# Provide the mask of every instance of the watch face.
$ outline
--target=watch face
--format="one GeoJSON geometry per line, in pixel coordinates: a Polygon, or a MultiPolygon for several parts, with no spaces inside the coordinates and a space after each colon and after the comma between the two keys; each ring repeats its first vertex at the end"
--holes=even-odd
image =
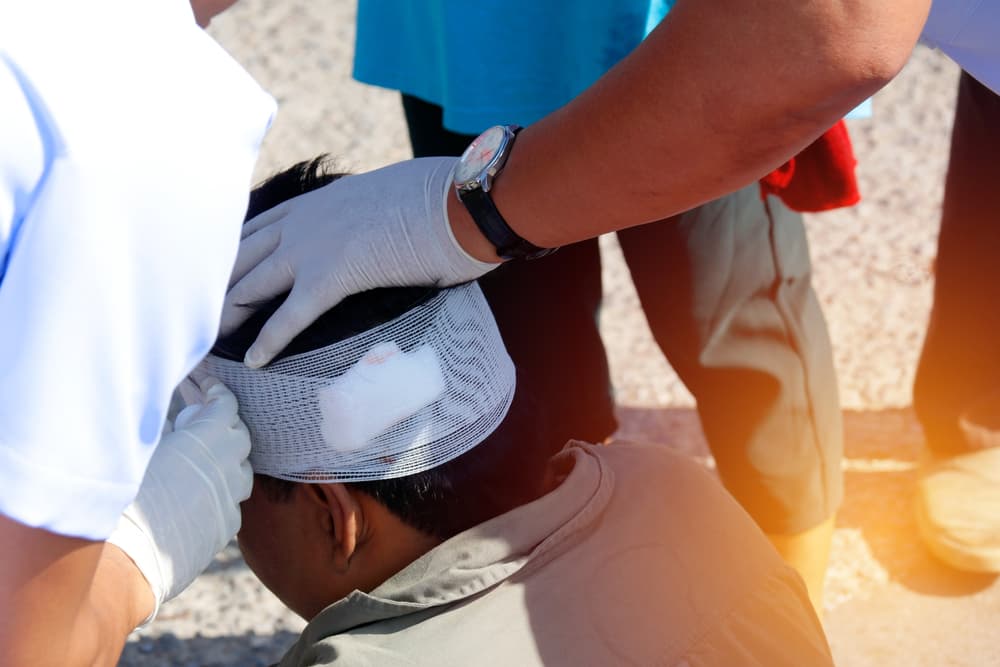
{"type": "Polygon", "coordinates": [[[506,129],[502,126],[495,126],[490,128],[477,137],[468,147],[463,154],[455,173],[455,182],[460,184],[466,182],[476,180],[482,172],[488,168],[494,160],[506,137],[506,129]]]}

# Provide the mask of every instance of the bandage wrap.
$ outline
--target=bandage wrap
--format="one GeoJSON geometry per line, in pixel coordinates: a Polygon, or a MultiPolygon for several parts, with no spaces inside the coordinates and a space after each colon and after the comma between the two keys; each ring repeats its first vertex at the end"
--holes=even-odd
{"type": "Polygon", "coordinates": [[[283,479],[307,482],[344,482],[388,479],[426,471],[461,455],[487,438],[504,420],[515,390],[515,371],[490,310],[477,284],[472,283],[443,291],[395,319],[347,339],[316,350],[282,359],[262,369],[248,369],[244,364],[209,355],[198,370],[221,379],[238,398],[241,417],[250,430],[252,445],[250,460],[255,472],[283,479]]]}

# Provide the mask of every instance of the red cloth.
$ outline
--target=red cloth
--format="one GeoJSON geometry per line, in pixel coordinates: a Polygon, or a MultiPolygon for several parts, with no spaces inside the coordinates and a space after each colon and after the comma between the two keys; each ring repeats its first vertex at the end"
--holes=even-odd
{"type": "Polygon", "coordinates": [[[802,212],[816,212],[854,205],[860,200],[855,173],[856,161],[847,129],[843,120],[839,122],[792,159],[760,180],[761,197],[775,194],[791,209],[802,212]]]}

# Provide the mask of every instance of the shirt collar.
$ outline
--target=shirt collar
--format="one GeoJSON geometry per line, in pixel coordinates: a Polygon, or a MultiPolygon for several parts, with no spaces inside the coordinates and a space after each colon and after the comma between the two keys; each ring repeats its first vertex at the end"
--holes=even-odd
{"type": "Polygon", "coordinates": [[[572,443],[549,463],[566,477],[557,487],[537,500],[481,524],[446,541],[419,558],[368,594],[356,591],[326,608],[309,623],[302,635],[302,640],[310,643],[364,624],[393,618],[466,599],[495,586],[526,567],[537,567],[559,552],[557,547],[572,536],[587,528],[600,516],[610,499],[614,481],[612,472],[595,453],[596,445],[572,443]]]}

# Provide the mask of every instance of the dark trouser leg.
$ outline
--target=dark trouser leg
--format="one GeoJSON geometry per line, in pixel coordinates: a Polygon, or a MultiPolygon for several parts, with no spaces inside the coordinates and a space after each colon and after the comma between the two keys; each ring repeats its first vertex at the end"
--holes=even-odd
{"type": "Polygon", "coordinates": [[[811,286],[808,247],[801,217],[771,197],[766,208],[755,185],[675,218],[618,233],[645,313],[659,346],[697,400],[700,417],[724,483],[767,533],[799,533],[822,522],[835,512],[842,498],[842,430],[832,352],[822,312],[811,286]]]}
{"type": "MultiPolygon", "coordinates": [[[[608,367],[597,325],[597,316],[602,294],[599,250],[596,239],[563,248],[553,255],[534,261],[509,263],[486,275],[479,282],[491,307],[508,350],[517,367],[519,390],[527,390],[544,405],[548,440],[557,451],[571,438],[600,443],[616,429],[608,367]]],[[[451,132],[443,128],[441,107],[404,95],[403,104],[415,156],[460,155],[474,137],[451,132]]]]}
{"type": "Polygon", "coordinates": [[[949,166],[946,180],[937,258],[933,307],[914,386],[914,406],[932,452],[941,455],[957,454],[966,450],[957,419],[972,403],[1000,390],[1000,270],[1000,148],[1000,97],[963,72],[959,87],[949,166]]]}
{"type": "MultiPolygon", "coordinates": [[[[794,533],[811,527],[831,515],[840,501],[840,421],[830,348],[821,312],[809,284],[808,252],[800,217],[777,205],[773,224],[752,188],[667,222],[626,231],[620,236],[649,321],[662,348],[698,399],[700,412],[725,482],[766,531],[794,533]]],[[[599,256],[596,241],[565,248],[544,260],[507,265],[481,281],[522,379],[546,400],[550,424],[561,439],[600,440],[615,429],[607,364],[595,321],[601,293],[599,256]]],[[[459,154],[473,137],[443,131],[440,107],[403,96],[415,155],[459,154]]]]}

